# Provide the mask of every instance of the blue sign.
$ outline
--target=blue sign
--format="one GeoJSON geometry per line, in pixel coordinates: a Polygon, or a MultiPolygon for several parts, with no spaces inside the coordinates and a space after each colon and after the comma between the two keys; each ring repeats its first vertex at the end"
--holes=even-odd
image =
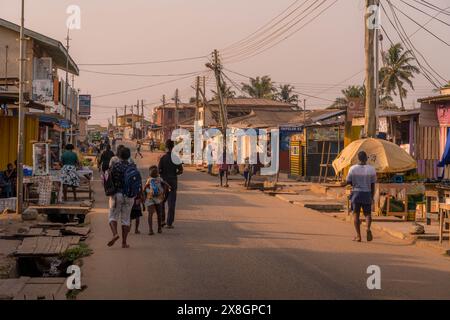
{"type": "Polygon", "coordinates": [[[64,129],[70,129],[71,125],[70,127],[70,123],[69,120],[64,119],[59,121],[59,126],[64,129]]]}

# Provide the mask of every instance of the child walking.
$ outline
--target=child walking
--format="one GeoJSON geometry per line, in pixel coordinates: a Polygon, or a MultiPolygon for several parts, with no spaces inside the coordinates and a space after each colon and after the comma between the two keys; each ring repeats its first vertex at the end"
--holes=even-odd
{"type": "Polygon", "coordinates": [[[158,166],[151,166],[149,169],[150,176],[147,181],[144,187],[144,191],[146,195],[145,206],[147,207],[148,213],[149,235],[154,235],[153,228],[153,214],[156,212],[158,228],[158,233],[162,233],[162,204],[164,200],[165,194],[165,190],[170,190],[170,186],[164,181],[159,177],[158,166]]]}
{"type": "Polygon", "coordinates": [[[145,211],[144,198],[142,194],[140,193],[135,197],[133,206],[131,212],[130,218],[131,220],[131,225],[133,220],[135,220],[135,234],[140,234],[139,228],[140,222],[140,217],[142,217],[142,212],[145,211]]]}

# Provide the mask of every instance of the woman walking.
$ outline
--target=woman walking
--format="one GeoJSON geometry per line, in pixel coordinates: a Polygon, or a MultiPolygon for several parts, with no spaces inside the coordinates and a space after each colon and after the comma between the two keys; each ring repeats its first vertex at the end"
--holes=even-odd
{"type": "Polygon", "coordinates": [[[66,144],[65,151],[62,156],[61,161],[63,166],[61,170],[61,178],[63,185],[63,193],[64,201],[67,201],[67,193],[68,187],[71,187],[73,192],[75,202],[77,200],[76,189],[80,184],[80,178],[77,172],[77,166],[79,166],[79,162],[77,154],[73,151],[75,147],[71,144],[66,144]]]}

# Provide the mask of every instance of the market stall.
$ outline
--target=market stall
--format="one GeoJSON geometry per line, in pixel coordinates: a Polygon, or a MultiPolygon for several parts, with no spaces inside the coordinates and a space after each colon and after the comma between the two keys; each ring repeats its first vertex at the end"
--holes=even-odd
{"type": "Polygon", "coordinates": [[[405,150],[393,143],[380,139],[369,138],[358,140],[353,142],[342,151],[333,163],[333,167],[336,172],[342,172],[346,168],[358,163],[358,152],[365,151],[368,156],[368,164],[373,166],[378,174],[377,183],[375,187],[374,204],[374,211],[377,215],[396,216],[401,218],[407,220],[410,212],[416,212],[415,204],[422,200],[425,190],[424,184],[417,181],[417,176],[408,173],[416,168],[416,162],[405,150]]]}

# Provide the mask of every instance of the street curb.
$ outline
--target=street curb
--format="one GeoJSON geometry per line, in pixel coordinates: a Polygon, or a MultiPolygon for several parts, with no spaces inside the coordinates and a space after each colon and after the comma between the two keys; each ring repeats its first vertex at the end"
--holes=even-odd
{"type": "MultiPolygon", "coordinates": [[[[450,257],[450,248],[447,249],[438,244],[425,240],[419,240],[415,236],[398,231],[396,231],[383,227],[372,224],[372,228],[378,232],[382,232],[395,238],[401,240],[408,241],[409,239],[411,245],[415,245],[419,248],[430,249],[442,255],[450,257]]],[[[350,220],[348,215],[344,217],[330,214],[330,213],[318,211],[310,208],[302,207],[316,213],[332,218],[340,220],[347,223],[351,222],[351,218],[350,220]]],[[[282,201],[289,203],[293,205],[299,205],[295,201],[291,201],[287,199],[281,195],[275,195],[275,197],[282,201]]]]}

